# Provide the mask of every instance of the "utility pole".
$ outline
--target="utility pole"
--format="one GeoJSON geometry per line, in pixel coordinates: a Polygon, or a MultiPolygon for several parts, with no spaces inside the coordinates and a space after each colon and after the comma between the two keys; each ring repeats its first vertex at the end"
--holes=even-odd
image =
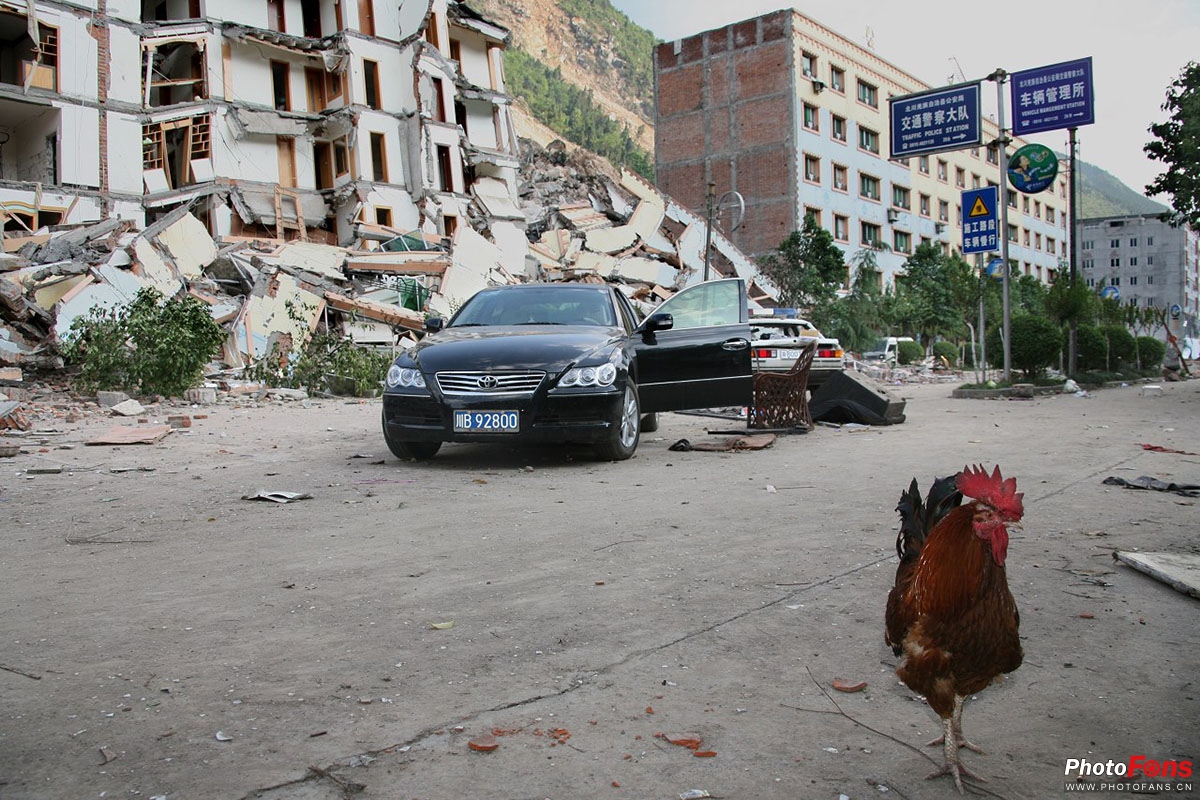
{"type": "Polygon", "coordinates": [[[710,275],[710,259],[715,199],[715,182],[710,180],[707,185],[706,199],[707,203],[706,231],[704,255],[703,281],[708,282],[710,275]]]}
{"type": "Polygon", "coordinates": [[[1007,136],[1004,94],[1004,88],[1009,74],[1001,68],[997,68],[987,79],[995,82],[997,87],[999,137],[997,141],[999,146],[1000,188],[999,194],[1000,216],[1000,225],[999,238],[1001,246],[1003,318],[1002,327],[1003,361],[1003,380],[1008,383],[1011,379],[1010,312],[1010,279],[1007,214],[1009,189],[1008,184],[1008,156],[1007,147],[1010,140],[1007,136]]]}
{"type": "MultiPolygon", "coordinates": [[[[1069,265],[1070,287],[1074,290],[1077,274],[1077,256],[1079,249],[1077,238],[1077,165],[1076,161],[1077,139],[1077,128],[1072,126],[1069,130],[1069,170],[1070,174],[1069,205],[1070,248],[1069,265]]],[[[1077,342],[1078,320],[1073,314],[1069,321],[1068,354],[1067,375],[1071,378],[1076,377],[1078,358],[1077,342]]]]}

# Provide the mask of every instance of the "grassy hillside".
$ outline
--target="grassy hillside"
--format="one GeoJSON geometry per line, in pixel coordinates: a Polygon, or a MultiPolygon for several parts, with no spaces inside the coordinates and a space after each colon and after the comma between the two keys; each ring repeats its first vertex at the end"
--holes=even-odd
{"type": "Polygon", "coordinates": [[[1079,217],[1084,218],[1115,216],[1134,214],[1156,214],[1168,211],[1167,206],[1148,199],[1103,169],[1095,165],[1079,161],[1081,180],[1079,217]]]}

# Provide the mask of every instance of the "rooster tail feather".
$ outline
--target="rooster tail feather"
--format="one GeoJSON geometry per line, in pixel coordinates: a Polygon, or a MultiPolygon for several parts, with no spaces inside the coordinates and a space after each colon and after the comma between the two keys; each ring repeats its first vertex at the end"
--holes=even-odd
{"type": "Polygon", "coordinates": [[[896,508],[901,520],[896,546],[898,556],[902,562],[914,559],[918,556],[928,535],[948,512],[962,503],[963,495],[957,489],[954,475],[934,479],[927,497],[923,498],[916,477],[912,480],[908,489],[903,492],[896,508]]]}

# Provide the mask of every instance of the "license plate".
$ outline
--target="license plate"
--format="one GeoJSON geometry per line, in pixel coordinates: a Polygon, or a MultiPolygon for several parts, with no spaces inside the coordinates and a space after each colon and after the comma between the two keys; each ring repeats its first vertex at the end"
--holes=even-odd
{"type": "Polygon", "coordinates": [[[799,350],[780,350],[776,351],[776,358],[795,360],[799,358],[801,351],[799,350]]]}
{"type": "Polygon", "coordinates": [[[496,411],[454,411],[454,431],[459,432],[477,432],[514,433],[519,432],[519,413],[515,411],[500,410],[496,411]]]}

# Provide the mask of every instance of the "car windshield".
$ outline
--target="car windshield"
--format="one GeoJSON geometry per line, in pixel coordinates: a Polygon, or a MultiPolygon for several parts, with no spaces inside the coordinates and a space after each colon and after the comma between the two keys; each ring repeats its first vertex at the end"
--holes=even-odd
{"type": "Polygon", "coordinates": [[[887,347],[887,339],[880,338],[876,340],[870,349],[871,352],[882,352],[886,351],[887,347]]]}
{"type": "Polygon", "coordinates": [[[475,326],[553,325],[616,326],[615,311],[607,294],[593,289],[581,289],[556,286],[533,287],[479,292],[464,306],[452,321],[452,327],[475,326]]]}

